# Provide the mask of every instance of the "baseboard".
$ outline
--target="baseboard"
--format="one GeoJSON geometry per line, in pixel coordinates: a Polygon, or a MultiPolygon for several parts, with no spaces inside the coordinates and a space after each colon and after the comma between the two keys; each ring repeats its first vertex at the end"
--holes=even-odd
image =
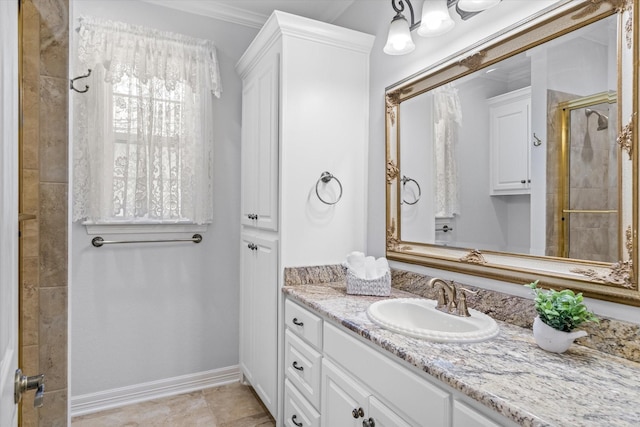
{"type": "Polygon", "coordinates": [[[71,417],[78,416],[141,402],[190,392],[240,381],[240,368],[236,365],[229,367],[196,373],[109,390],[71,397],[71,417]]]}

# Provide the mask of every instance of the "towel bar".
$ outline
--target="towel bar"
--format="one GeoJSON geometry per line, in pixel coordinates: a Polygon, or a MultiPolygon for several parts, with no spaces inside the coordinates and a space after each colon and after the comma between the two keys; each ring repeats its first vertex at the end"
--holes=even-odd
{"type": "Polygon", "coordinates": [[[200,243],[203,239],[200,234],[194,234],[191,238],[183,239],[171,239],[149,240],[138,240],[116,241],[108,241],[99,236],[93,238],[91,242],[94,247],[101,247],[107,244],[115,244],[138,243],[152,243],[175,242],[187,242],[200,243]]]}

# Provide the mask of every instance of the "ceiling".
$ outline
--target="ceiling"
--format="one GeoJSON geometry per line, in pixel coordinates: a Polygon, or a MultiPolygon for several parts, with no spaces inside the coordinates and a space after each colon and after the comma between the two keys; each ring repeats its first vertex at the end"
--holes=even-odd
{"type": "Polygon", "coordinates": [[[141,0],[146,2],[187,12],[206,16],[237,24],[260,29],[274,9],[326,22],[332,22],[338,17],[352,4],[354,0],[141,0]]]}

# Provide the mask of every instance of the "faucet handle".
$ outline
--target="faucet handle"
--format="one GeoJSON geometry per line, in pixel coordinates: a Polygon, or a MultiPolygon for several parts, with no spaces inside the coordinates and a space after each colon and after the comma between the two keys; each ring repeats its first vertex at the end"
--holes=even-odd
{"type": "Polygon", "coordinates": [[[465,317],[469,317],[471,316],[468,310],[466,298],[466,293],[473,294],[477,294],[477,291],[472,291],[462,287],[457,288],[461,291],[459,298],[457,306],[455,310],[455,314],[459,316],[465,317]]]}

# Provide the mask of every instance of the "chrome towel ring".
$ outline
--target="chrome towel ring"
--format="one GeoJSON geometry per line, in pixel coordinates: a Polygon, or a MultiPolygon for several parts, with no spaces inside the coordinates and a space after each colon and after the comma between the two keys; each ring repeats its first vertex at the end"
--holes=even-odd
{"type": "Polygon", "coordinates": [[[315,189],[316,194],[320,201],[328,205],[334,205],[339,202],[342,196],[343,192],[343,188],[341,183],[338,178],[333,175],[329,172],[325,171],[321,175],[316,184],[315,189]],[[332,202],[329,202],[325,200],[320,196],[318,188],[321,182],[325,184],[329,183],[334,178],[339,187],[339,194],[336,200],[332,202]]]}
{"type": "Polygon", "coordinates": [[[412,182],[416,185],[418,190],[418,194],[414,202],[410,202],[406,201],[403,197],[403,202],[409,205],[413,205],[417,203],[420,200],[421,196],[421,188],[418,182],[415,180],[411,178],[407,177],[403,175],[402,179],[401,180],[403,186],[403,190],[405,186],[406,186],[407,182],[412,182]]]}

